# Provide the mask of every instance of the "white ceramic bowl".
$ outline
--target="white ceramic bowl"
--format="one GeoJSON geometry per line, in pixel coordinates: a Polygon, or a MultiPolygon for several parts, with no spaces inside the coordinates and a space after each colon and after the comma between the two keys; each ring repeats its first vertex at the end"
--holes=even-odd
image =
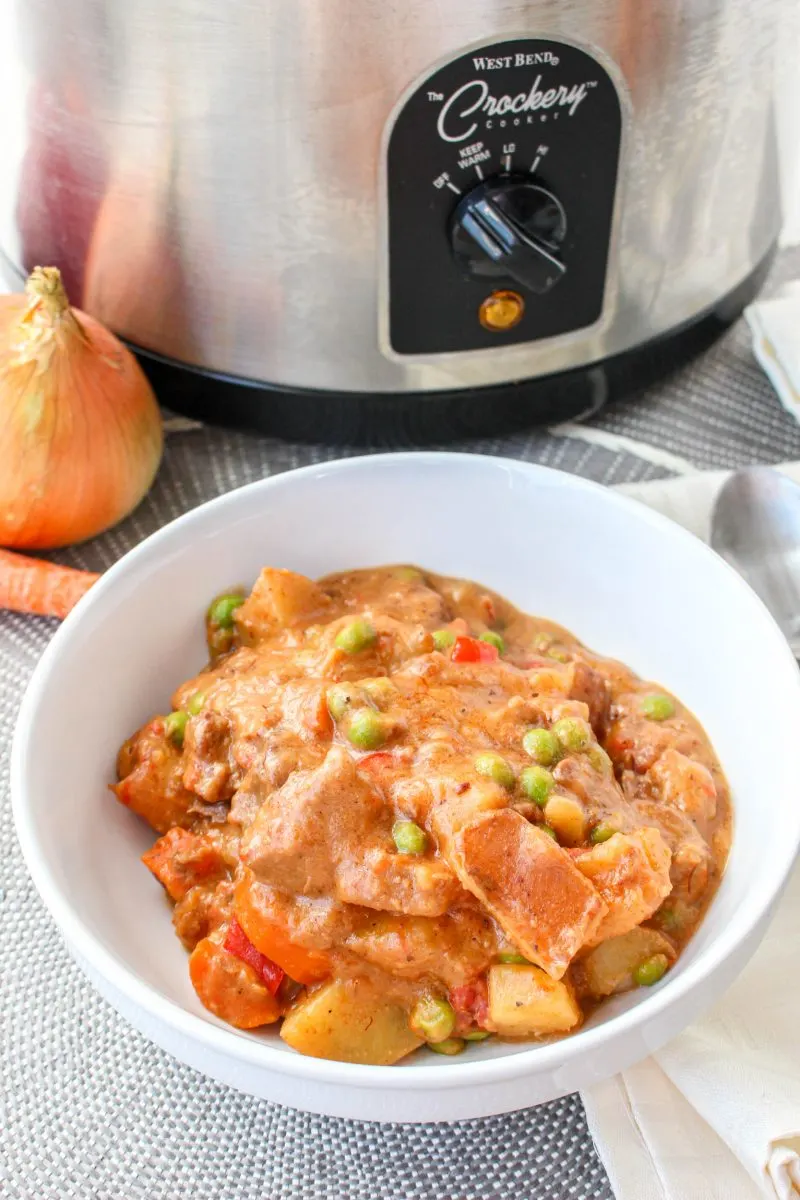
{"type": "Polygon", "coordinates": [[[100,991],[140,1030],[179,1059],[246,1092],[317,1112],[362,1119],[430,1121],[475,1117],[527,1106],[590,1084],[634,1063],[673,1036],[721,994],[756,948],[800,843],[800,675],[785,642],[759,600],[723,562],[691,535],[635,502],[565,474],[508,460],[456,454],[423,453],[366,457],[305,468],[234,491],[189,513],[148,539],[109,570],[58,631],[35,672],[21,710],[13,752],[14,809],[18,832],[32,877],[72,951],[100,991]],[[652,991],[631,993],[604,1005],[577,1035],[550,1044],[514,1046],[488,1041],[455,1060],[421,1053],[399,1067],[369,1067],[305,1058],[288,1049],[274,1032],[248,1034],[223,1025],[200,1006],[189,983],[186,954],[174,935],[161,888],[138,861],[154,835],[108,794],[117,748],[124,738],[155,711],[163,711],[173,687],[205,661],[201,614],[210,596],[232,583],[251,581],[265,563],[311,574],[390,562],[407,562],[484,582],[524,609],[556,619],[588,643],[674,690],[697,714],[713,740],[733,788],[736,831],[727,873],[705,922],[674,970],[652,991]]]}

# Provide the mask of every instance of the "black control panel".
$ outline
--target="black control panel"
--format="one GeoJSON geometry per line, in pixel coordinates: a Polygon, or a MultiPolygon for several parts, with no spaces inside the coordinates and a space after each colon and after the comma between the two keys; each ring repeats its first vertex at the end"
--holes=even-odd
{"type": "Polygon", "coordinates": [[[552,337],[592,325],[602,314],[621,137],[621,106],[614,82],[595,58],[576,47],[548,39],[514,39],[464,53],[429,75],[407,99],[392,125],[387,154],[389,340],[395,354],[421,355],[474,350],[552,337]],[[505,299],[508,324],[483,320],[494,297],[505,299]]]}

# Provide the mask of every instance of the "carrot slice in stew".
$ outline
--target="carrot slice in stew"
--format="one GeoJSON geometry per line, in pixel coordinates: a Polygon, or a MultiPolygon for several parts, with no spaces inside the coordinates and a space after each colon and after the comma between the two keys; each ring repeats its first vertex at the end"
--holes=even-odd
{"type": "Polygon", "coordinates": [[[220,849],[207,835],[195,833],[180,827],[173,827],[142,855],[142,861],[163,886],[173,900],[180,900],[196,885],[215,882],[226,874],[226,864],[220,849]]]}
{"type": "Polygon", "coordinates": [[[239,957],[224,948],[218,932],[199,941],[189,959],[190,978],[199,998],[205,1007],[221,1019],[239,1028],[249,1029],[272,1023],[281,1016],[280,1004],[256,971],[239,957]]]}
{"type": "Polygon", "coordinates": [[[239,924],[254,947],[284,970],[289,977],[299,983],[308,984],[327,978],[331,973],[331,965],[327,956],[319,952],[309,950],[292,942],[283,928],[268,916],[259,902],[256,882],[245,877],[237,884],[234,894],[234,909],[239,924]]]}

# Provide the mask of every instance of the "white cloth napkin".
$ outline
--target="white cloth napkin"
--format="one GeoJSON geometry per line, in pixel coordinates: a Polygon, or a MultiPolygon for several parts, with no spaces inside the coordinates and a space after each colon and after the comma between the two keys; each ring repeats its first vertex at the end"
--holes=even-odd
{"type": "MultiPolygon", "coordinates": [[[[798,865],[765,940],[746,969],[716,1008],[652,1057],[628,1071],[582,1093],[591,1132],[618,1200],[795,1200],[800,1198],[800,879],[798,865]]],[[[707,540],[713,500],[727,473],[715,472],[621,489],[665,513],[707,540]]],[[[779,467],[800,482],[800,462],[779,467]]]]}
{"type": "Polygon", "coordinates": [[[784,286],[774,297],[756,301],[744,311],[752,333],[754,354],[772,383],[784,407],[800,423],[800,281],[792,281],[784,286]]]}

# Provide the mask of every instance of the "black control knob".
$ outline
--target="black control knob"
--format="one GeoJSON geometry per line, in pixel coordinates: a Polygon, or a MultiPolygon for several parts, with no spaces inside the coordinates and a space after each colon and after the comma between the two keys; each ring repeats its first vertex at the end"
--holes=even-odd
{"type": "Polygon", "coordinates": [[[451,238],[455,256],[469,272],[477,276],[510,279],[533,293],[545,293],[561,279],[566,269],[558,253],[566,234],[566,215],[560,201],[549,191],[527,179],[495,178],[486,181],[468,193],[459,203],[452,217],[451,238]]]}

